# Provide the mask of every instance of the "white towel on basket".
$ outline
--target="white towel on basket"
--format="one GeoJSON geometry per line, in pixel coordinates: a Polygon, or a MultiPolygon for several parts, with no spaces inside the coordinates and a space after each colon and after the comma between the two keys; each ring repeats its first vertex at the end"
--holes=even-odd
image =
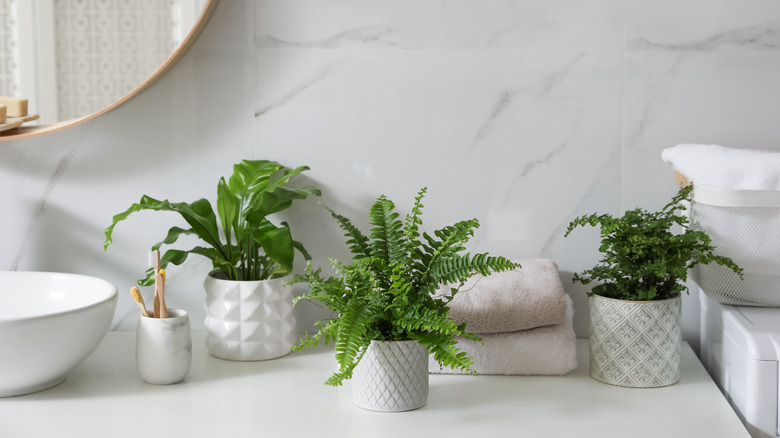
{"type": "Polygon", "coordinates": [[[780,151],[759,150],[751,149],[735,149],[717,145],[687,144],[681,144],[665,149],[662,153],[662,159],[673,168],[685,176],[695,184],[714,188],[736,190],[780,190],[780,151]]]}

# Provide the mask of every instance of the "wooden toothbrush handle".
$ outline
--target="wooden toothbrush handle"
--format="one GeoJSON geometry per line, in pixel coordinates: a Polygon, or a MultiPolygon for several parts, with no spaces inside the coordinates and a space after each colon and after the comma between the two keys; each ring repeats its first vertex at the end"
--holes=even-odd
{"type": "Polygon", "coordinates": [[[158,294],[155,303],[159,308],[159,313],[157,313],[159,318],[168,318],[168,313],[167,308],[165,304],[164,294],[165,290],[165,279],[164,275],[159,271],[155,276],[156,289],[159,293],[158,294]]]}
{"type": "Polygon", "coordinates": [[[158,318],[160,317],[161,313],[159,296],[157,287],[155,284],[155,290],[153,300],[153,310],[154,314],[153,317],[158,318]]]}
{"type": "Polygon", "coordinates": [[[154,250],[154,270],[155,286],[153,300],[153,309],[155,318],[161,318],[161,311],[159,291],[159,283],[158,279],[160,268],[161,270],[160,254],[159,250],[154,250]]]}

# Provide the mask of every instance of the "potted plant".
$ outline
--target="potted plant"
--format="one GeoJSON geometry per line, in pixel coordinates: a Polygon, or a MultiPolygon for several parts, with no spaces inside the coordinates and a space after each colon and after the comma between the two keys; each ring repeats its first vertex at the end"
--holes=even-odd
{"type": "Polygon", "coordinates": [[[565,232],[566,237],[578,226],[599,226],[602,240],[599,249],[603,256],[595,267],[573,276],[573,281],[588,284],[594,281],[600,283],[589,292],[590,326],[590,373],[593,378],[602,382],[620,386],[645,388],[667,386],[679,381],[679,361],[681,338],[681,293],[688,290],[685,284],[689,269],[699,264],[717,263],[730,269],[741,276],[743,271],[729,258],[716,255],[710,238],[705,232],[688,229],[688,217],[683,213],[691,197],[693,185],[681,189],[661,211],[651,213],[639,208],[625,212],[623,216],[615,218],[608,214],[580,216],[571,222],[565,232]],[[672,232],[677,225],[683,229],[681,233],[672,232]]]}
{"type": "Polygon", "coordinates": [[[333,340],[339,369],[325,383],[336,386],[353,377],[353,395],[356,405],[367,409],[382,411],[404,411],[418,408],[426,404],[428,388],[428,355],[432,354],[440,364],[471,372],[472,359],[456,347],[455,336],[480,339],[466,331],[466,323],[456,324],[449,316],[447,304],[458,291],[458,287],[451,288],[451,293],[441,297],[434,297],[434,293],[442,283],[461,286],[475,272],[488,276],[491,272],[514,269],[520,266],[502,257],[464,253],[464,246],[479,225],[476,219],[462,221],[436,231],[431,235],[419,232],[425,187],[419,192],[411,211],[402,223],[392,201],[381,195],[369,210],[369,222],[372,227],[367,237],[346,218],[325,207],[344,231],[353,259],[348,265],[331,259],[336,275],[323,277],[322,271],[308,266],[306,274],[294,276],[292,283],[305,282],[310,286],[310,292],[296,299],[318,300],[334,312],[334,317],[317,323],[317,332],[301,341],[294,349],[317,345],[324,338],[325,344],[333,340]]]}
{"type": "MultiPolygon", "coordinates": [[[[290,207],[293,201],[321,193],[314,187],[292,188],[286,185],[293,177],[310,168],[305,166],[289,169],[276,162],[263,160],[245,161],[234,165],[233,175],[226,181],[224,177],[218,181],[216,203],[218,218],[208,200],[200,199],[190,203],[172,203],[167,200],[160,201],[144,195],[139,202],[113,217],[113,222],[105,231],[105,250],[111,244],[114,227],[133,213],[144,210],[177,212],[188,224],[189,228],[171,227],[163,240],[152,246],[153,251],[164,245],[173,245],[181,235],[195,235],[207,245],[186,250],[168,249],[162,257],[160,265],[163,269],[170,263],[180,266],[191,253],[204,256],[212,261],[213,269],[205,279],[207,348],[213,356],[233,360],[259,360],[275,358],[289,353],[296,340],[293,330],[292,291],[286,284],[291,276],[296,249],[309,261],[309,256],[302,244],[293,239],[288,223],[273,224],[268,217],[290,207]]],[[[139,286],[151,285],[154,280],[154,269],[149,268],[146,279],[139,280],[139,286]]]]}

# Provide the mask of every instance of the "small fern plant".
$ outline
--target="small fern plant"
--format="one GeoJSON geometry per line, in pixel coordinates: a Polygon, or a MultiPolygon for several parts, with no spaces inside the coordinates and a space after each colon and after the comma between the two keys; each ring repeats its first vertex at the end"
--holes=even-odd
{"type": "Polygon", "coordinates": [[[424,187],[419,192],[411,211],[402,222],[392,201],[381,195],[369,210],[369,222],[372,227],[367,237],[346,218],[325,207],[344,231],[353,259],[349,265],[330,259],[335,275],[324,277],[321,269],[308,266],[305,275],[296,275],[290,283],[307,283],[311,291],[295,299],[317,300],[333,311],[336,317],[316,323],[317,333],[306,336],[294,349],[317,345],[322,341],[335,343],[335,354],[339,369],[325,383],[336,387],[349,378],[372,340],[385,341],[415,340],[425,347],[439,364],[474,373],[471,367],[473,360],[457,347],[455,337],[460,336],[479,341],[478,337],[466,331],[466,323],[457,324],[450,318],[448,304],[468,278],[477,273],[487,276],[494,272],[516,269],[520,266],[502,257],[490,256],[486,253],[472,255],[464,252],[464,245],[480,225],[476,219],[462,221],[436,231],[431,235],[420,231],[423,198],[426,191],[424,187]],[[442,284],[458,285],[449,294],[433,296],[442,284]]]}
{"type": "Polygon", "coordinates": [[[573,282],[588,284],[595,280],[600,283],[590,292],[604,297],[623,300],[640,301],[662,300],[672,298],[687,290],[685,283],[689,270],[698,264],[716,263],[731,269],[742,278],[743,270],[727,257],[717,255],[711,239],[705,232],[688,228],[689,219],[682,212],[687,209],[686,204],[691,200],[693,185],[688,185],[680,190],[660,212],[649,212],[639,208],[625,212],[622,217],[615,218],[607,214],[594,214],[577,217],[569,225],[564,236],[569,235],[577,226],[599,226],[602,239],[599,250],[603,257],[596,266],[579,274],[574,273],[573,282]],[[672,232],[674,226],[681,226],[684,232],[676,234],[672,232]]]}

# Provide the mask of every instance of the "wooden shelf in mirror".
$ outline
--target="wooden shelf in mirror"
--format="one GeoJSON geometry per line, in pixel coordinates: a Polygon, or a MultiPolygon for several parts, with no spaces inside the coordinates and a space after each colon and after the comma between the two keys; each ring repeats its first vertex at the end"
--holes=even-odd
{"type": "Polygon", "coordinates": [[[50,124],[38,125],[23,125],[0,133],[0,141],[9,141],[30,138],[60,131],[95,118],[120,106],[148,88],[159,79],[179,61],[187,52],[205,27],[217,6],[219,0],[207,0],[205,5],[195,24],[181,44],[176,48],[160,67],[155,70],[151,75],[131,91],[113,103],[96,112],[82,117],[50,124]]]}

